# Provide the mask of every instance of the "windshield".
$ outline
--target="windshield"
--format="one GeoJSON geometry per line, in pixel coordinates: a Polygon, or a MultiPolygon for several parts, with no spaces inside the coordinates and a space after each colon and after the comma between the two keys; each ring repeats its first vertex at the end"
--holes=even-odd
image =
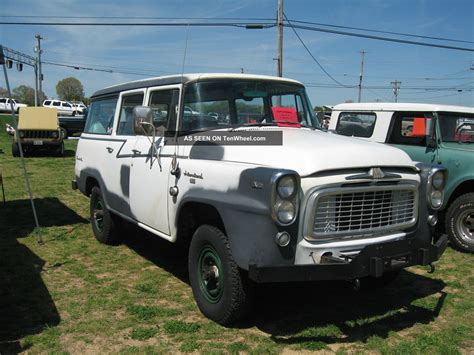
{"type": "Polygon", "coordinates": [[[304,87],[296,84],[275,81],[232,79],[196,82],[188,85],[185,91],[183,119],[179,130],[184,131],[257,125],[275,125],[291,127],[319,127],[307,98],[304,87]]]}
{"type": "Polygon", "coordinates": [[[442,140],[445,142],[474,142],[474,115],[466,113],[438,113],[439,123],[441,134],[442,140]]]}

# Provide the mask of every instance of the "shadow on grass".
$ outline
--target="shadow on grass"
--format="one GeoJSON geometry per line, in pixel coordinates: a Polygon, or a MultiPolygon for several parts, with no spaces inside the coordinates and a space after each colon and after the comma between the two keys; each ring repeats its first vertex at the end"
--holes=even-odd
{"type": "Polygon", "coordinates": [[[141,256],[155,264],[157,266],[171,273],[182,281],[189,284],[187,264],[187,256],[188,250],[186,246],[178,244],[171,243],[157,236],[131,224],[124,222],[126,230],[127,231],[122,241],[124,245],[125,245],[141,256]]]}
{"type": "MultiPolygon", "coordinates": [[[[29,199],[28,200],[8,201],[4,207],[0,205],[0,338],[0,353],[15,353],[26,350],[21,347],[18,340],[28,335],[38,334],[48,327],[56,326],[61,320],[53,300],[41,276],[45,262],[17,239],[28,236],[34,229],[33,216],[29,199]]],[[[55,198],[35,199],[41,227],[61,226],[88,222],[55,198]]]]}
{"type": "Polygon", "coordinates": [[[386,338],[390,332],[397,332],[411,327],[418,323],[428,324],[437,318],[443,306],[447,293],[443,291],[445,284],[442,280],[433,279],[403,270],[392,284],[383,288],[354,292],[349,284],[324,282],[307,284],[265,285],[260,289],[257,303],[258,315],[254,325],[261,330],[271,335],[274,342],[283,344],[320,343],[326,344],[339,343],[365,342],[372,336],[386,338]],[[423,299],[432,296],[429,301],[423,299]]]}
{"type": "Polygon", "coordinates": [[[47,149],[40,149],[42,150],[29,151],[24,154],[25,159],[26,159],[30,157],[36,157],[34,158],[41,157],[49,158],[54,157],[58,158],[69,157],[74,157],[75,155],[75,150],[65,149],[64,154],[63,156],[58,156],[54,149],[49,150],[47,149]]]}
{"type": "MultiPolygon", "coordinates": [[[[435,320],[443,306],[447,294],[443,291],[445,282],[403,270],[395,281],[385,288],[358,291],[353,291],[351,284],[344,282],[326,282],[267,284],[257,285],[255,310],[250,318],[244,322],[236,325],[237,329],[255,327],[270,335],[273,342],[285,344],[318,344],[347,343],[360,341],[365,342],[372,336],[387,337],[390,332],[406,329],[418,323],[426,324],[435,320]],[[429,301],[423,299],[430,296],[429,301]]],[[[129,226],[130,232],[123,243],[151,262],[189,284],[187,268],[187,250],[185,246],[174,245],[134,226],[129,226]]]]}

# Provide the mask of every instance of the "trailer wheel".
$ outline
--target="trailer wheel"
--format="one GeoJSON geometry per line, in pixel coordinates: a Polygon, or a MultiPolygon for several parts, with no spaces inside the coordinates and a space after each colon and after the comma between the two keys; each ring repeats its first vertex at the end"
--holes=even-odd
{"type": "Polygon", "coordinates": [[[189,251],[189,277],[195,300],[202,313],[219,324],[226,325],[242,319],[251,308],[253,291],[252,285],[246,274],[236,264],[233,259],[231,250],[226,235],[216,227],[209,225],[202,225],[194,232],[189,251]]]}

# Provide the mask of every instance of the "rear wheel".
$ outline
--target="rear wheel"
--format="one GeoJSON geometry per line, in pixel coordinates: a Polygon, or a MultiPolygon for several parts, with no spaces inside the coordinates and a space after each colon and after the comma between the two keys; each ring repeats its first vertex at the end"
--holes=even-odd
{"type": "Polygon", "coordinates": [[[448,235],[454,247],[459,250],[466,252],[474,252],[474,193],[467,193],[457,198],[450,206],[446,214],[446,220],[445,224],[448,235]]]}
{"type": "Polygon", "coordinates": [[[110,245],[118,244],[119,240],[119,234],[116,227],[116,217],[108,210],[105,204],[101,190],[98,186],[92,188],[90,200],[90,217],[92,229],[95,237],[99,242],[110,245]]]}
{"type": "Polygon", "coordinates": [[[223,325],[229,324],[243,318],[251,308],[253,292],[251,281],[247,277],[246,273],[239,268],[233,259],[229,244],[226,235],[216,227],[209,225],[202,225],[196,231],[192,239],[189,251],[189,276],[191,285],[196,302],[202,313],[209,318],[223,325]]]}

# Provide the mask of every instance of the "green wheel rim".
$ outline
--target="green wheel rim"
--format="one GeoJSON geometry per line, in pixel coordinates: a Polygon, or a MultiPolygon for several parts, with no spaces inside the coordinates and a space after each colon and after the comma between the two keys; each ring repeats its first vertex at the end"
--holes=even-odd
{"type": "Polygon", "coordinates": [[[221,299],[224,288],[224,277],[221,259],[213,247],[206,245],[201,251],[199,255],[197,273],[200,288],[207,301],[212,303],[216,303],[221,299]]]}
{"type": "Polygon", "coordinates": [[[94,206],[93,215],[94,222],[96,227],[99,232],[102,232],[103,228],[103,224],[104,212],[102,202],[101,200],[98,200],[94,206]]]}

